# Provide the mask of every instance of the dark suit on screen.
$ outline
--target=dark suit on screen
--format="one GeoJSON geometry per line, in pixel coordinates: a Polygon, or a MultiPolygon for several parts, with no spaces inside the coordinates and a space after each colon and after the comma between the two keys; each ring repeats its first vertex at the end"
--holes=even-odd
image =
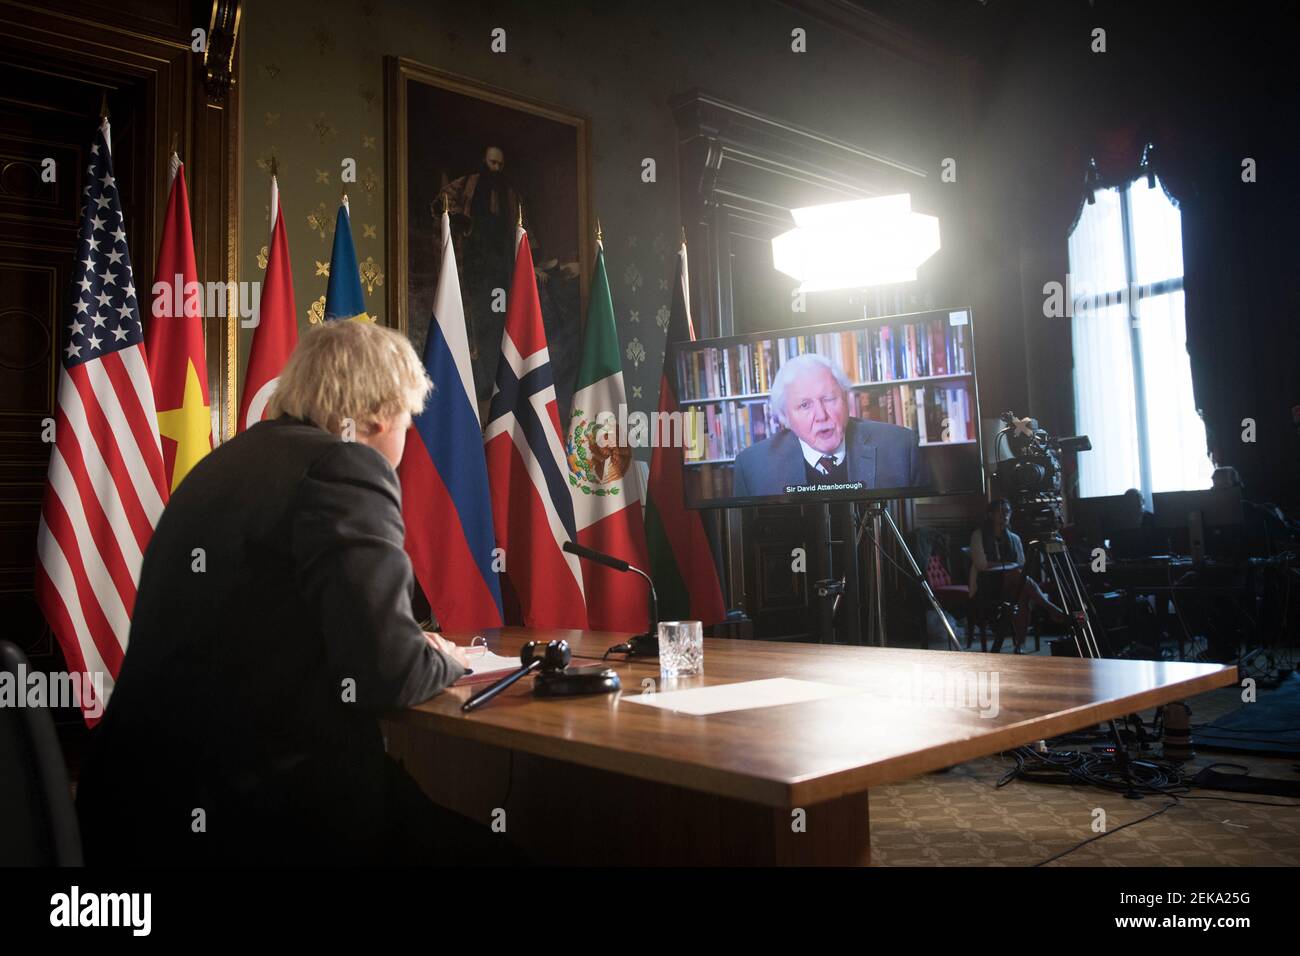
{"type": "MultiPolygon", "coordinates": [[[[850,417],[845,427],[845,460],[848,482],[862,482],[867,489],[886,488],[919,488],[929,486],[930,476],[921,456],[916,432],[897,425],[850,417]]],[[[807,464],[798,437],[789,428],[742,451],[734,459],[734,497],[753,497],[786,494],[786,486],[809,485],[807,464]]]]}
{"type": "Polygon", "coordinates": [[[384,855],[397,803],[413,795],[384,751],[377,715],[426,700],[462,676],[463,668],[429,644],[411,612],[412,571],[404,550],[398,477],[380,452],[287,417],[256,425],[210,453],[186,476],[166,507],[144,556],[127,653],[102,722],[93,732],[78,799],[90,862],[341,862],[384,855]],[[206,833],[195,833],[195,810],[202,810],[206,833]]]}

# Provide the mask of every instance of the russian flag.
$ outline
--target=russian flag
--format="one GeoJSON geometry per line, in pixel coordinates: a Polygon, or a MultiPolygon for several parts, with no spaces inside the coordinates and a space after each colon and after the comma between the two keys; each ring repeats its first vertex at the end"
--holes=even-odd
{"type": "Polygon", "coordinates": [[[413,420],[399,471],[406,536],[404,544],[417,578],[440,624],[450,629],[475,629],[501,626],[503,618],[499,578],[494,566],[495,537],[481,425],[476,405],[467,334],[448,216],[444,211],[441,222],[441,265],[434,306],[425,346],[424,363],[434,387],[425,409],[413,420]]]}

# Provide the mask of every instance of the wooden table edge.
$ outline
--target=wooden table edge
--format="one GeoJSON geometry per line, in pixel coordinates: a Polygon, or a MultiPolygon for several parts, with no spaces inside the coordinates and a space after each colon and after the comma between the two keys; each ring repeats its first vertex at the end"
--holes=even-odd
{"type": "Polygon", "coordinates": [[[658,756],[633,754],[605,746],[485,723],[415,707],[389,712],[382,719],[450,736],[664,784],[778,808],[809,806],[893,783],[1139,711],[1168,701],[1190,697],[1237,682],[1237,666],[1227,665],[1222,670],[1107,701],[1094,702],[1038,720],[1023,721],[979,738],[979,753],[952,754],[969,739],[947,742],[924,750],[908,752],[867,766],[824,772],[800,780],[781,781],[658,756]]]}

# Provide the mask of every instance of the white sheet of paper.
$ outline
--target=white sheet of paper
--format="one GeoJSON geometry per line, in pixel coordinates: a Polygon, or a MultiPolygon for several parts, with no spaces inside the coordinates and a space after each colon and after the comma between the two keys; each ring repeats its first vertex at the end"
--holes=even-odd
{"type": "Polygon", "coordinates": [[[866,691],[861,688],[786,678],[769,679],[662,692],[650,694],[624,695],[621,700],[698,716],[734,711],[808,702],[828,698],[860,694],[866,691]]]}

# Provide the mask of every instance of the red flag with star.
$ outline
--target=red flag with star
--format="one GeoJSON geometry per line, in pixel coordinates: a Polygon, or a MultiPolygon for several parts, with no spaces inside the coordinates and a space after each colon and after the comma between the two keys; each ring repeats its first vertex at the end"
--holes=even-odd
{"type": "Polygon", "coordinates": [[[183,166],[174,152],[171,161],[171,184],[154,278],[152,314],[146,330],[146,345],[169,491],[174,490],[187,473],[213,446],[203,328],[204,295],[198,279],[183,166]]]}

